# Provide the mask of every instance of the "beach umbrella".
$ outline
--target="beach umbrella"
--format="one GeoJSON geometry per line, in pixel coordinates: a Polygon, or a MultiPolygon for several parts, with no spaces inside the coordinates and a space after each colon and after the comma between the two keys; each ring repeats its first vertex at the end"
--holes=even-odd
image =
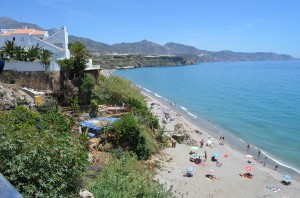
{"type": "Polygon", "coordinates": [[[250,166],[246,166],[246,170],[251,171],[254,169],[250,166]]]}
{"type": "Polygon", "coordinates": [[[254,156],[250,155],[247,155],[244,157],[248,158],[252,158],[254,156]]]}
{"type": "Polygon", "coordinates": [[[198,150],[200,149],[196,146],[193,146],[189,148],[192,150],[198,150]]]}
{"type": "Polygon", "coordinates": [[[215,153],[211,155],[214,157],[218,157],[220,155],[215,153]]]}
{"type": "Polygon", "coordinates": [[[194,168],[192,167],[188,167],[186,170],[186,172],[192,174],[194,170],[194,168]]]}
{"type": "Polygon", "coordinates": [[[213,144],[212,143],[212,140],[208,140],[205,142],[209,145],[213,144]]]}
{"type": "Polygon", "coordinates": [[[288,179],[292,179],[292,177],[288,175],[283,175],[283,178],[288,179]]]}

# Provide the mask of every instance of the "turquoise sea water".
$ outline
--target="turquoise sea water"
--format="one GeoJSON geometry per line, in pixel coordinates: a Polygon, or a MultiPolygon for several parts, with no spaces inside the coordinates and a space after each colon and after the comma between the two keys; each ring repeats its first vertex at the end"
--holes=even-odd
{"type": "Polygon", "coordinates": [[[113,74],[124,77],[132,81],[136,84],[146,88],[171,101],[188,109],[188,111],[197,116],[208,120],[215,125],[225,130],[251,144],[256,146],[285,164],[300,170],[300,61],[291,61],[287,62],[240,62],[218,63],[203,63],[191,66],[145,68],[126,70],[118,70],[113,74]]]}

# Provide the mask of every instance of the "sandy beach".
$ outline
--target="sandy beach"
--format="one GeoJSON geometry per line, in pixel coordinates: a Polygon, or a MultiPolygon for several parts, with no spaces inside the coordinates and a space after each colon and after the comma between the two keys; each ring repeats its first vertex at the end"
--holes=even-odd
{"type": "MultiPolygon", "coordinates": [[[[299,181],[291,180],[292,185],[287,186],[280,183],[283,179],[283,173],[279,170],[275,170],[269,167],[265,166],[257,160],[257,156],[245,156],[249,154],[246,149],[244,153],[240,152],[228,145],[225,138],[224,145],[220,145],[220,138],[215,138],[211,139],[212,135],[210,132],[197,127],[173,109],[171,105],[163,104],[154,94],[143,91],[141,92],[147,97],[147,103],[153,114],[157,116],[160,121],[161,126],[165,126],[165,131],[173,133],[175,124],[180,123],[184,125],[187,130],[188,135],[197,142],[194,146],[197,146],[199,150],[195,150],[194,152],[204,155],[205,150],[207,153],[207,160],[199,165],[190,161],[190,152],[193,145],[177,144],[175,148],[167,148],[163,150],[152,159],[160,164],[155,177],[160,183],[165,184],[170,187],[177,197],[256,197],[277,197],[286,198],[299,197],[300,192],[299,181]],[[193,177],[185,177],[186,169],[190,167],[194,168],[193,177]],[[168,112],[173,121],[168,121],[163,123],[165,110],[168,112]],[[238,174],[247,172],[253,175],[252,179],[246,179],[238,174]],[[218,166],[216,162],[211,161],[211,156],[217,153],[218,166]],[[212,140],[214,146],[205,146],[207,139],[212,140]],[[209,179],[204,176],[208,174],[214,175],[217,179],[209,179]],[[200,142],[203,138],[204,142],[203,148],[200,148],[200,142]]],[[[201,157],[202,161],[205,158],[201,157]]]]}
{"type": "MultiPolygon", "coordinates": [[[[152,113],[157,116],[166,133],[172,133],[176,124],[182,124],[187,131],[188,136],[196,143],[191,145],[177,143],[175,148],[169,147],[152,157],[155,163],[159,164],[154,179],[170,188],[176,197],[192,198],[201,197],[217,198],[220,197],[238,197],[249,198],[258,197],[293,198],[299,197],[300,193],[300,184],[298,180],[292,179],[286,181],[291,181],[291,185],[283,185],[281,182],[285,173],[284,169],[274,170],[274,166],[266,160],[266,167],[263,162],[265,157],[262,152],[259,160],[253,150],[248,152],[246,146],[244,153],[238,150],[228,143],[226,136],[222,146],[220,143],[220,139],[212,132],[194,124],[176,108],[167,101],[157,97],[154,93],[145,91],[140,89],[143,95],[145,95],[147,104],[152,113]],[[190,151],[193,151],[201,155],[202,162],[198,164],[190,161],[190,151]],[[193,169],[193,177],[186,177],[188,167],[193,169]],[[253,175],[252,179],[247,179],[239,174],[248,173],[253,175]],[[211,160],[212,154],[218,154],[216,158],[221,166],[211,160]],[[168,112],[171,119],[166,122],[164,112],[168,112]],[[208,140],[213,141],[213,146],[205,146],[208,140]],[[207,174],[213,175],[217,179],[210,179],[206,177],[207,174]],[[204,152],[207,151],[207,159],[204,163],[204,152]],[[199,150],[191,150],[191,146],[197,146],[199,150]],[[200,149],[200,142],[203,138],[204,144],[200,149]],[[252,155],[252,157],[247,157],[247,155],[252,155]]],[[[110,76],[113,71],[107,70],[100,72],[106,76],[110,76]]]]}

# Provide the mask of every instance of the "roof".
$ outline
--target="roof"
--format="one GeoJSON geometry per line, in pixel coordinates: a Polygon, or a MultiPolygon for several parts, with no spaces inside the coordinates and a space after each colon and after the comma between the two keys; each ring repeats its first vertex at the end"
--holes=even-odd
{"type": "Polygon", "coordinates": [[[0,34],[0,36],[7,36],[17,34],[27,34],[38,35],[42,35],[46,33],[48,31],[44,31],[32,29],[15,29],[15,30],[3,33],[4,34],[0,34]]]}

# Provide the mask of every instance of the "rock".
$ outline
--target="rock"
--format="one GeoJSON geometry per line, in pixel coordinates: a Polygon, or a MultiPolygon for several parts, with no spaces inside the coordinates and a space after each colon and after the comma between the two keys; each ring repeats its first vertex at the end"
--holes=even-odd
{"type": "Polygon", "coordinates": [[[80,196],[80,198],[94,198],[94,195],[92,193],[85,189],[81,189],[79,194],[80,196]]]}

